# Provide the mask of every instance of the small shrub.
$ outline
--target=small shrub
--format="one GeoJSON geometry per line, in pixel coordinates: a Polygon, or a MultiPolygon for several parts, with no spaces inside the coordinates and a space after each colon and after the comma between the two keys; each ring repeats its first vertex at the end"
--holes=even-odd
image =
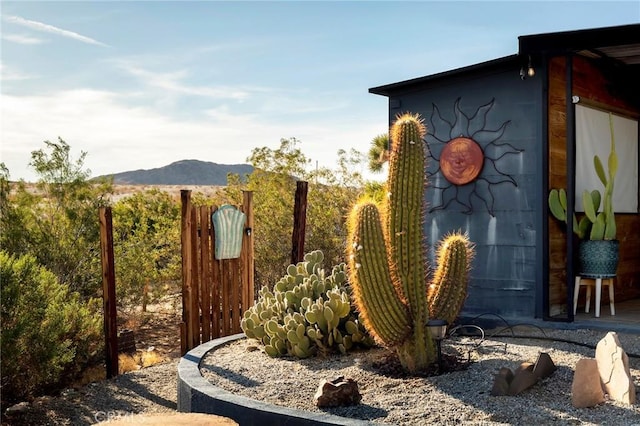
{"type": "Polygon", "coordinates": [[[113,206],[114,255],[117,260],[116,275],[118,306],[129,310],[141,305],[145,312],[147,304],[157,303],[165,295],[178,291],[181,275],[180,228],[180,207],[167,192],[152,189],[123,198],[113,206]]]}
{"type": "Polygon", "coordinates": [[[70,292],[67,286],[60,284],[54,274],[38,264],[32,255],[14,257],[0,250],[1,318],[0,344],[2,356],[1,373],[2,400],[8,402],[26,399],[34,395],[45,393],[69,382],[101,348],[101,318],[92,302],[81,302],[78,294],[70,292]]]}
{"type": "Polygon", "coordinates": [[[351,304],[344,263],[333,267],[330,275],[325,276],[325,270],[321,267],[324,257],[322,251],[315,251],[304,255],[304,261],[287,267],[287,274],[274,285],[272,292],[267,286],[261,287],[258,302],[244,313],[241,326],[247,337],[259,340],[265,345],[265,352],[272,357],[288,354],[303,359],[319,352],[325,353],[333,351],[344,353],[357,345],[370,346],[373,342],[359,322],[351,304]]]}

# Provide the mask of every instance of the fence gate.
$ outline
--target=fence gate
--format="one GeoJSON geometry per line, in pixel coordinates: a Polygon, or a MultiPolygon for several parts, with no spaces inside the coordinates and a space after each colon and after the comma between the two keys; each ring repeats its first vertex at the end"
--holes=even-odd
{"type": "Polygon", "coordinates": [[[181,238],[182,262],[182,321],[180,325],[182,355],[197,346],[212,339],[241,332],[240,323],[243,312],[254,303],[254,244],[252,232],[253,227],[252,192],[247,191],[243,192],[243,204],[239,209],[246,217],[242,234],[242,245],[239,258],[229,259],[216,259],[215,252],[216,236],[212,218],[218,207],[206,206],[196,207],[191,205],[191,190],[181,190],[182,215],[181,238]]]}

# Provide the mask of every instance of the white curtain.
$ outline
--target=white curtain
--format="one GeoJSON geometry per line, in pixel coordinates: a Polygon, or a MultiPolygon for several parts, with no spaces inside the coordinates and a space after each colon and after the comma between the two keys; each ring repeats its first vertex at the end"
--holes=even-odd
{"type": "MultiPolygon", "coordinates": [[[[582,193],[585,189],[589,190],[598,189],[603,194],[604,188],[596,174],[593,163],[593,156],[598,154],[607,172],[611,138],[610,136],[609,113],[582,105],[577,104],[575,108],[576,118],[576,152],[575,211],[583,212],[582,201],[582,193]]],[[[618,161],[618,170],[615,180],[613,202],[615,212],[624,213],[638,213],[638,121],[613,114],[615,145],[618,161]]]]}

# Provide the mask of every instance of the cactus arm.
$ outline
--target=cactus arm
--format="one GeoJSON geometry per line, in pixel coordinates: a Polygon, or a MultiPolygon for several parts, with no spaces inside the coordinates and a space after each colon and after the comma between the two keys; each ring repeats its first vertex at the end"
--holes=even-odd
{"type": "Polygon", "coordinates": [[[618,157],[613,147],[613,149],[609,155],[608,161],[609,175],[608,181],[613,182],[614,179],[618,169],[618,157]]]}
{"type": "Polygon", "coordinates": [[[613,199],[612,201],[613,194],[607,193],[604,199],[604,224],[605,228],[603,236],[604,240],[616,240],[616,219],[615,214],[613,211],[613,199]]]}
{"type": "Polygon", "coordinates": [[[599,190],[592,190],[591,193],[591,197],[593,201],[594,212],[595,211],[596,212],[599,210],[602,199],[602,198],[601,194],[599,190]]]}
{"type": "MultiPolygon", "coordinates": [[[[553,216],[558,220],[567,223],[567,208],[566,191],[562,188],[560,189],[552,189],[549,194],[548,201],[549,207],[553,216]]],[[[573,232],[581,239],[585,237],[589,231],[590,221],[584,219],[578,222],[575,212],[572,217],[573,225],[573,232]]],[[[584,204],[584,197],[583,202],[584,204]]]]}
{"type": "Polygon", "coordinates": [[[604,233],[603,238],[607,240],[613,240],[616,238],[617,228],[615,221],[616,220],[611,220],[608,224],[605,229],[604,233]]]}
{"type": "Polygon", "coordinates": [[[566,212],[567,209],[567,201],[566,192],[564,188],[561,188],[559,191],[560,202],[562,207],[566,212]]]}
{"type": "Polygon", "coordinates": [[[438,249],[438,267],[429,286],[428,294],[429,312],[431,318],[443,319],[450,323],[454,321],[466,298],[466,283],[469,277],[470,265],[473,258],[473,248],[467,236],[459,233],[455,233],[447,236],[442,240],[438,249]]]}
{"type": "Polygon", "coordinates": [[[560,192],[556,189],[552,189],[549,194],[548,201],[551,212],[556,219],[566,222],[566,211],[563,207],[560,200],[560,192]]]}
{"type": "Polygon", "coordinates": [[[592,225],[590,236],[590,240],[602,240],[604,237],[605,229],[606,225],[604,213],[599,213],[596,218],[592,225]]]}
{"type": "Polygon", "coordinates": [[[615,213],[613,207],[613,196],[615,176],[618,169],[618,158],[615,149],[615,142],[613,122],[613,117],[610,112],[609,117],[611,140],[610,154],[608,160],[608,174],[609,178],[605,184],[604,211],[606,216],[605,219],[605,226],[604,239],[611,240],[616,239],[617,227],[615,221],[615,213]]]}
{"type": "Polygon", "coordinates": [[[393,143],[390,161],[389,180],[389,190],[391,195],[387,198],[388,205],[386,219],[389,232],[388,249],[391,256],[392,273],[399,279],[410,310],[415,320],[426,322],[426,282],[424,237],[423,232],[425,173],[425,151],[423,139],[426,130],[422,122],[417,116],[408,114],[398,118],[392,127],[391,136],[393,143]]]}
{"type": "Polygon", "coordinates": [[[410,319],[407,311],[393,284],[389,267],[379,211],[373,203],[362,203],[355,206],[350,215],[350,234],[348,239],[350,280],[353,285],[353,291],[354,301],[364,325],[378,342],[392,346],[404,340],[410,332],[410,319]]]}
{"type": "Polygon", "coordinates": [[[596,221],[597,210],[597,206],[594,205],[594,199],[589,191],[584,190],[582,195],[583,207],[585,214],[589,220],[593,223],[596,221]]]}
{"type": "Polygon", "coordinates": [[[577,235],[580,239],[584,239],[588,236],[590,232],[591,224],[590,220],[585,216],[582,217],[579,223],[577,223],[576,219],[574,214],[574,230],[577,235]]]}
{"type": "Polygon", "coordinates": [[[603,165],[598,155],[595,155],[593,160],[596,173],[598,177],[604,186],[606,186],[607,182],[607,178],[605,174],[603,165]]]}
{"type": "Polygon", "coordinates": [[[611,194],[613,191],[613,185],[614,179],[618,169],[618,159],[617,154],[615,150],[615,139],[614,132],[613,115],[610,112],[609,115],[610,135],[611,135],[610,142],[610,152],[608,160],[609,176],[609,181],[611,184],[611,194]]]}
{"type": "Polygon", "coordinates": [[[389,235],[387,239],[392,275],[398,281],[396,285],[402,288],[412,320],[413,334],[396,348],[401,363],[410,371],[422,370],[431,363],[435,355],[435,346],[426,329],[428,319],[426,262],[423,227],[424,213],[424,201],[426,154],[423,139],[427,130],[418,115],[406,114],[397,118],[391,130],[392,149],[390,160],[388,184],[390,195],[387,200],[387,227],[389,235]]]}

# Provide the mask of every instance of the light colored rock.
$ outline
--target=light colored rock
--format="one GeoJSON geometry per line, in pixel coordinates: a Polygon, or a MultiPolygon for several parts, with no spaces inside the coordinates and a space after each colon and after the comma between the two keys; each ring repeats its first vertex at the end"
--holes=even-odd
{"type": "Polygon", "coordinates": [[[609,332],[604,338],[599,341],[596,347],[596,358],[599,375],[605,390],[611,399],[630,405],[634,404],[636,400],[636,391],[630,371],[628,356],[623,349],[615,332],[609,332]]]}
{"type": "Polygon", "coordinates": [[[585,408],[595,406],[605,401],[605,397],[601,382],[597,363],[595,359],[586,359],[580,359],[576,364],[571,390],[572,392],[572,405],[577,408],[585,408]]]}

